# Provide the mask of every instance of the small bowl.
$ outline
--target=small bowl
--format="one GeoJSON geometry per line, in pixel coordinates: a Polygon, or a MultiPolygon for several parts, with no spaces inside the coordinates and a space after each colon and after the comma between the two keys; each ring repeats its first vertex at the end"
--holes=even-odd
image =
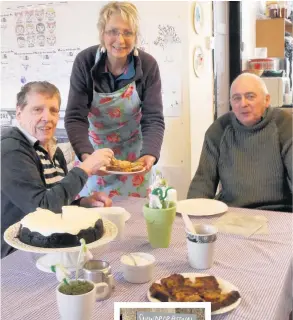
{"type": "Polygon", "coordinates": [[[122,256],[120,261],[122,266],[122,270],[125,280],[131,283],[142,283],[149,282],[153,277],[154,268],[155,262],[155,257],[150,254],[145,253],[141,252],[135,252],[130,254],[133,258],[131,258],[128,253],[122,256]],[[134,263],[133,259],[135,260],[134,263]],[[136,265],[135,264],[136,261],[136,265]]]}

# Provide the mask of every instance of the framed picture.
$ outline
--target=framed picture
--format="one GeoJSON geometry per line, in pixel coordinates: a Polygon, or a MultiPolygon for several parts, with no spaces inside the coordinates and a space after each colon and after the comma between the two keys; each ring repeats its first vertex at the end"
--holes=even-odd
{"type": "Polygon", "coordinates": [[[204,56],[202,48],[199,46],[197,47],[196,47],[194,51],[193,62],[193,66],[195,75],[199,78],[202,73],[204,68],[204,56]]]}
{"type": "Polygon", "coordinates": [[[194,6],[193,21],[194,29],[197,34],[200,34],[203,23],[203,13],[202,8],[199,2],[196,2],[194,6]]]}

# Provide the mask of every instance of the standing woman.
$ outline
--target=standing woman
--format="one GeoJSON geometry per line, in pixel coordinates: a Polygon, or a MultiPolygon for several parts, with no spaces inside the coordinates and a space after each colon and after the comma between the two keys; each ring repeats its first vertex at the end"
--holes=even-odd
{"type": "MultiPolygon", "coordinates": [[[[79,160],[84,161],[94,150],[107,147],[113,150],[117,159],[133,161],[138,160],[142,161],[148,172],[159,159],[165,126],[164,122],[161,89],[161,80],[157,62],[151,55],[136,48],[138,33],[138,13],[136,7],[128,2],[110,2],[101,9],[98,24],[99,35],[101,44],[87,48],[78,54],[73,66],[70,82],[70,89],[65,118],[65,126],[70,141],[79,160]]],[[[118,195],[146,197],[149,184],[149,174],[128,176],[104,175],[97,171],[97,176],[92,176],[80,194],[82,196],[86,196],[94,191],[104,191],[111,197],[118,195]]]]}

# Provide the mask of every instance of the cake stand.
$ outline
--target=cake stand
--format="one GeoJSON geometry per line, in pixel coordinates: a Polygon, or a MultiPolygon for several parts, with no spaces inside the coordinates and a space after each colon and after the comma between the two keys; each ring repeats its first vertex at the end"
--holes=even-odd
{"type": "MultiPolygon", "coordinates": [[[[75,247],[59,248],[44,248],[28,245],[20,241],[18,237],[20,226],[20,221],[7,229],[4,234],[4,240],[11,246],[19,250],[35,253],[46,254],[38,259],[36,263],[37,268],[42,271],[47,272],[52,272],[50,267],[57,264],[61,264],[70,271],[74,271],[76,269],[77,261],[80,249],[80,246],[75,247]]],[[[103,219],[104,229],[104,233],[102,237],[98,240],[94,242],[87,244],[87,248],[90,250],[96,248],[102,249],[117,236],[118,230],[115,224],[108,220],[103,219]]]]}

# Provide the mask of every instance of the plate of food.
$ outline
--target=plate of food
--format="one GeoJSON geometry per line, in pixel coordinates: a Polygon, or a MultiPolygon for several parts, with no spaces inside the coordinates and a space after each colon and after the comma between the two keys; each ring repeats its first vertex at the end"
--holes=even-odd
{"type": "Polygon", "coordinates": [[[173,274],[168,277],[155,281],[151,286],[147,293],[148,300],[151,302],[211,302],[211,307],[212,315],[222,314],[234,310],[240,304],[241,298],[237,287],[225,280],[208,274],[196,273],[182,273],[180,274],[173,274]]]}
{"type": "Polygon", "coordinates": [[[100,170],[104,172],[109,174],[124,175],[132,175],[140,173],[142,173],[146,170],[142,162],[132,162],[125,160],[120,160],[113,158],[112,159],[110,165],[100,168],[100,170]]]}

